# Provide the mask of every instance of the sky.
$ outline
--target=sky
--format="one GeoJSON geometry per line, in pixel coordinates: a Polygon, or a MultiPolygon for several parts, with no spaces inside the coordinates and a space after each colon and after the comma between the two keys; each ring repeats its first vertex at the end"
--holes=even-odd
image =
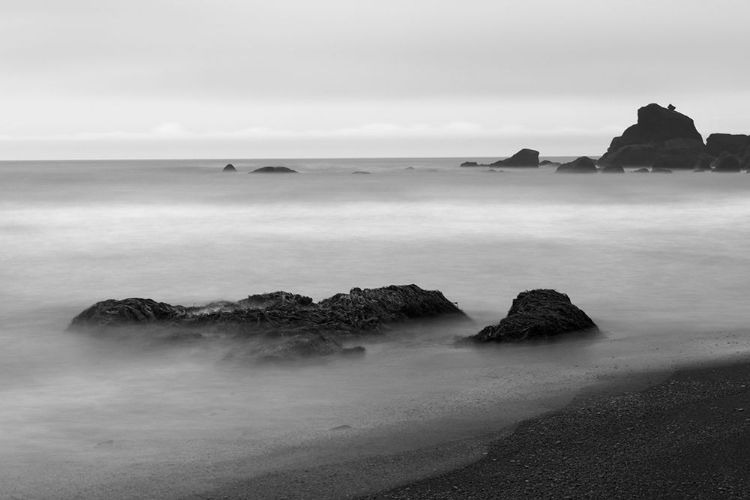
{"type": "Polygon", "coordinates": [[[602,155],[612,138],[636,121],[637,108],[652,102],[675,107],[694,119],[700,133],[750,133],[750,66],[748,62],[750,3],[745,0],[632,0],[616,2],[604,0],[235,0],[0,0],[0,160],[127,158],[505,157],[526,146],[546,155],[602,155]]]}

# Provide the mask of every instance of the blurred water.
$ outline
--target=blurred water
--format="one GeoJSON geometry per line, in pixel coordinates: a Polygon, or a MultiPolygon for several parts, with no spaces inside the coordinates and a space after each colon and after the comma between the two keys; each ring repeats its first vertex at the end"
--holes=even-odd
{"type": "Polygon", "coordinates": [[[0,162],[1,309],[0,325],[0,484],[11,484],[18,498],[65,497],[140,481],[147,489],[180,477],[184,488],[223,474],[217,465],[257,455],[259,472],[278,462],[282,449],[321,439],[333,426],[352,425],[354,434],[460,419],[465,429],[440,427],[441,439],[460,438],[503,415],[508,419],[544,409],[545,400],[622,372],[668,368],[676,364],[748,352],[748,296],[750,176],[708,174],[563,176],[548,168],[485,174],[484,169],[458,169],[458,159],[233,161],[240,174],[219,173],[226,161],[0,162]],[[443,291],[472,317],[476,323],[418,327],[406,336],[368,341],[366,358],[303,367],[254,369],[220,361],[231,345],[190,345],[165,349],[150,349],[64,332],[71,318],[96,300],[136,296],[189,305],[283,289],[321,299],[347,289],[409,283],[443,291]],[[518,291],[541,287],[563,290],[602,327],[603,335],[543,345],[456,349],[451,342],[503,317],[518,291]],[[301,175],[245,175],[255,167],[272,164],[296,168],[301,175]],[[359,169],[373,175],[349,175],[359,169]]]}

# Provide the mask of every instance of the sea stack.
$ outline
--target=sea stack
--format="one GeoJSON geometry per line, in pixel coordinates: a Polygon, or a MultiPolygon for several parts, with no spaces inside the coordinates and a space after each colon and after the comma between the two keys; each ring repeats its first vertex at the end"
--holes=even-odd
{"type": "Polygon", "coordinates": [[[622,135],[614,138],[607,151],[598,161],[601,166],[616,164],[627,166],[651,166],[658,160],[670,163],[671,168],[693,168],[699,163],[702,156],[708,154],[701,135],[696,129],[693,120],[689,117],[676,111],[672,105],[669,109],[653,103],[639,109],[637,123],[627,128],[622,135]],[[664,157],[678,157],[675,161],[663,160],[664,157]]]}

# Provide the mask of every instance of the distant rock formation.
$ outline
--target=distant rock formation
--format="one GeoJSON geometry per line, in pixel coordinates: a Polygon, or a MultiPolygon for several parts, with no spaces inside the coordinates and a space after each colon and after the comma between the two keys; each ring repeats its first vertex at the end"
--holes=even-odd
{"type": "Polygon", "coordinates": [[[633,169],[632,173],[650,173],[650,171],[646,168],[642,168],[634,170],[633,169]]]}
{"type": "Polygon", "coordinates": [[[249,173],[298,173],[297,171],[283,166],[266,166],[257,169],[249,173]]]}
{"type": "Polygon", "coordinates": [[[484,328],[477,334],[469,338],[477,342],[517,342],[557,336],[565,333],[584,330],[592,330],[597,328],[594,322],[580,309],[572,303],[567,295],[548,289],[537,289],[520,293],[513,302],[507,316],[496,325],[484,328]]]}
{"type": "Polygon", "coordinates": [[[225,172],[237,172],[236,168],[230,163],[225,166],[222,171],[225,172]]]}
{"type": "Polygon", "coordinates": [[[498,167],[518,167],[535,168],[539,166],[539,152],[535,150],[524,148],[509,158],[492,163],[491,166],[498,167]]]}
{"type": "Polygon", "coordinates": [[[713,171],[715,172],[726,173],[741,172],[741,164],[739,159],[735,155],[729,154],[723,154],[716,162],[713,171]]]}
{"type": "Polygon", "coordinates": [[[657,173],[668,174],[672,174],[673,172],[672,170],[664,168],[660,168],[654,167],[653,169],[652,167],[651,173],[657,173]]]}
{"type": "Polygon", "coordinates": [[[562,165],[560,164],[562,163],[553,161],[547,160],[543,160],[539,162],[539,166],[554,166],[556,167],[562,165]]]}
{"type": "Polygon", "coordinates": [[[355,171],[351,173],[353,174],[360,175],[367,175],[372,173],[368,171],[355,171]]]}
{"type": "Polygon", "coordinates": [[[741,157],[750,151],[750,136],[742,134],[733,134],[715,133],[708,136],[706,143],[707,150],[712,156],[717,157],[726,152],[727,153],[741,157]]]}
{"type": "Polygon", "coordinates": [[[103,334],[110,332],[130,336],[145,335],[154,340],[164,340],[229,338],[256,342],[241,346],[237,352],[254,360],[287,359],[305,357],[310,354],[325,355],[345,351],[339,339],[384,331],[394,324],[414,319],[422,319],[442,316],[465,317],[464,313],[440,292],[424,290],[416,285],[404,285],[370,289],[353,288],[348,294],[341,293],[316,303],[309,297],[282,291],[252,295],[237,302],[221,301],[198,307],[188,307],[139,298],[98,302],[77,315],[70,324],[69,330],[85,331],[103,334]]]}
{"type": "Polygon", "coordinates": [[[601,173],[605,174],[612,173],[625,173],[624,169],[621,165],[615,164],[614,165],[610,165],[606,166],[601,169],[601,173]]]}
{"type": "Polygon", "coordinates": [[[690,164],[689,168],[693,168],[707,152],[702,137],[695,127],[693,120],[671,108],[665,108],[653,103],[639,109],[637,123],[627,128],[622,135],[613,139],[608,150],[599,160],[599,165],[619,164],[629,166],[651,166],[657,159],[665,157],[678,156],[682,158],[681,163],[690,164]],[[682,161],[689,156],[695,161],[689,162],[682,161]]]}
{"type": "Polygon", "coordinates": [[[598,171],[597,167],[594,161],[588,157],[580,157],[570,162],[562,164],[557,168],[556,173],[597,173],[598,171]]]}
{"type": "Polygon", "coordinates": [[[534,150],[524,148],[509,158],[503,160],[499,160],[490,164],[482,164],[472,161],[463,162],[460,166],[463,167],[477,167],[481,166],[486,167],[510,167],[533,168],[537,168],[539,165],[539,152],[534,150]]]}

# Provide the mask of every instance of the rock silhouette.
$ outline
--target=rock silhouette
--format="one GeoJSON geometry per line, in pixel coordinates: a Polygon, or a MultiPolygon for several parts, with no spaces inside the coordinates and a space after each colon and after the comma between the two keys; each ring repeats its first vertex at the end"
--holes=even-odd
{"type": "Polygon", "coordinates": [[[585,157],[580,157],[570,162],[562,164],[557,168],[556,173],[597,173],[598,171],[597,167],[594,161],[589,158],[584,156],[585,157]]]}
{"type": "Polygon", "coordinates": [[[252,171],[251,173],[298,173],[297,171],[283,166],[265,166],[252,171]]]}

